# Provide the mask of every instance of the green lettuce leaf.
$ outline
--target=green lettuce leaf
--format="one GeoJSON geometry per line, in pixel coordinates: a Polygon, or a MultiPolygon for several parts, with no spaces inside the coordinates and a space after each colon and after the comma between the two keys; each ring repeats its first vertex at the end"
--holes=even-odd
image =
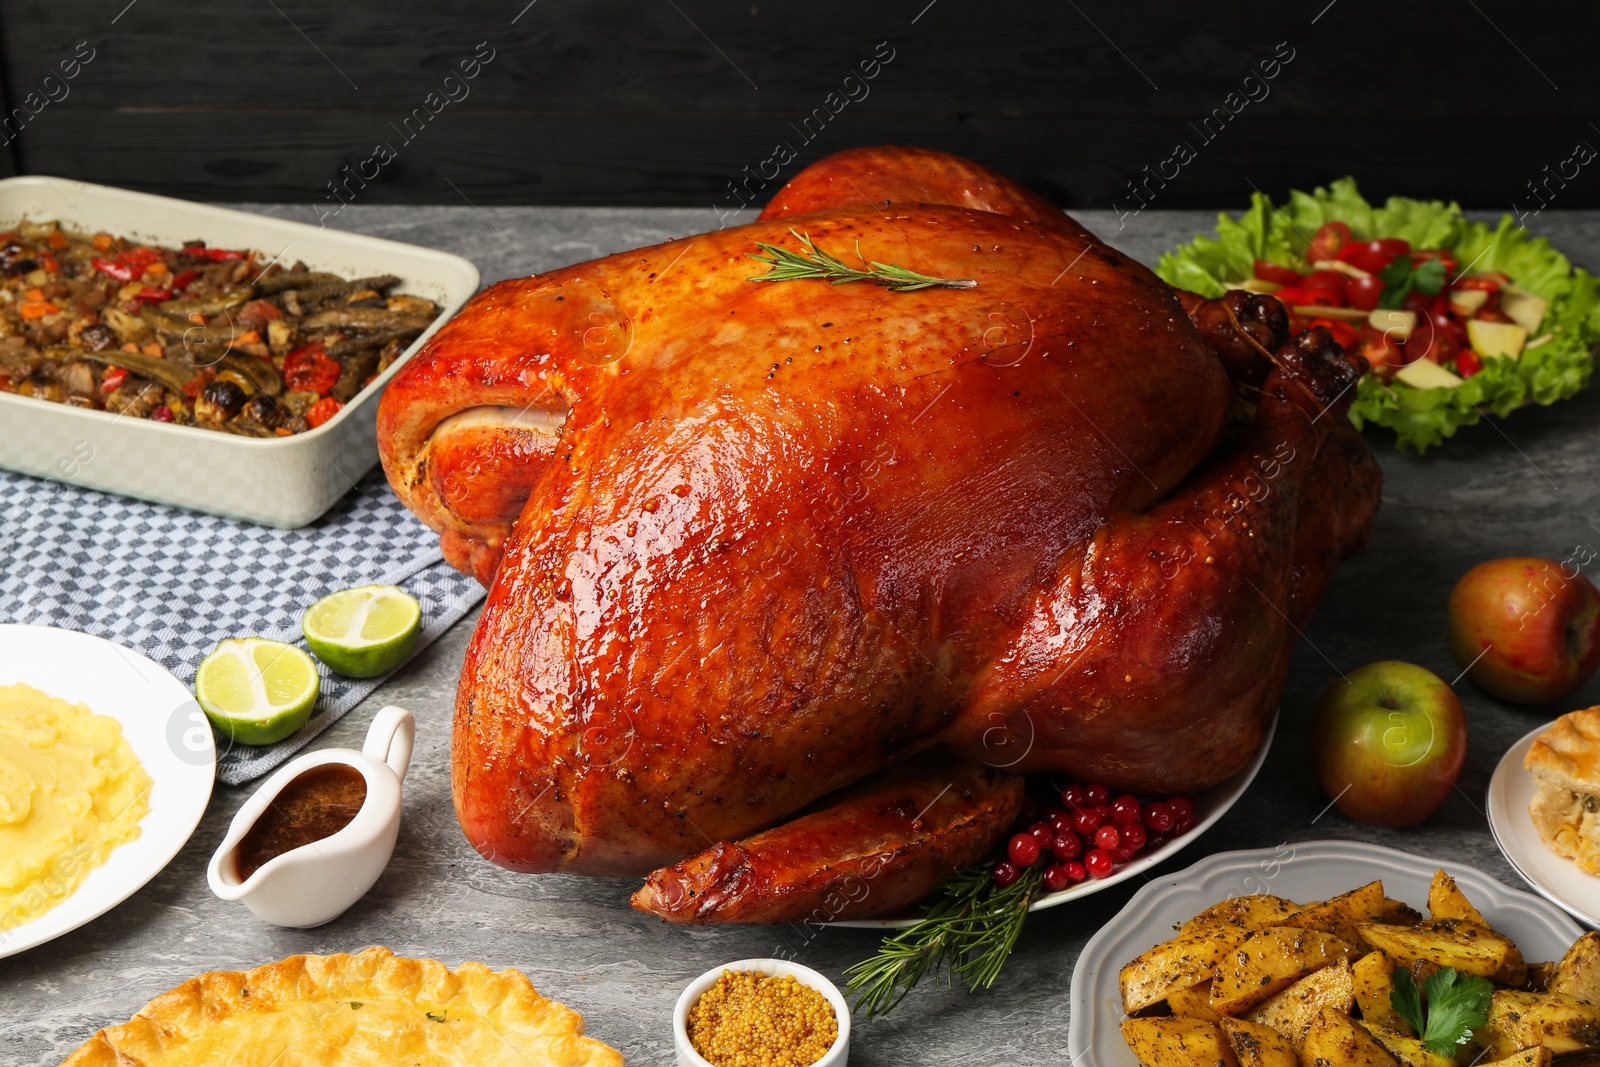
{"type": "Polygon", "coordinates": [[[1528,403],[1547,405],[1572,396],[1589,384],[1600,334],[1600,294],[1595,277],[1573,266],[1543,238],[1533,238],[1507,215],[1494,227],[1465,219],[1458,204],[1393,197],[1377,208],[1362,197],[1353,178],[1343,178],[1310,192],[1292,191],[1285,205],[1276,206],[1260,193],[1253,194],[1249,209],[1236,219],[1221,215],[1214,239],[1202,236],[1161,256],[1155,272],[1171,285],[1215,298],[1250,276],[1257,257],[1304,271],[1309,268],[1303,255],[1312,235],[1327,221],[1344,220],[1357,241],[1388,237],[1406,239],[1415,248],[1448,248],[1466,271],[1503,271],[1516,284],[1550,301],[1540,333],[1550,339],[1526,350],[1519,360],[1493,359],[1457,389],[1418,390],[1401,383],[1362,379],[1349,415],[1357,427],[1373,424],[1394,431],[1398,447],[1424,451],[1481,419],[1485,410],[1501,417],[1528,403]]]}

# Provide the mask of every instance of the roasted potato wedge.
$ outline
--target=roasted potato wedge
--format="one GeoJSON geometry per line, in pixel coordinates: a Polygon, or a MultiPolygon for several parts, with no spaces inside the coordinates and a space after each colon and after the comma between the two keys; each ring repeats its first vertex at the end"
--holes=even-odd
{"type": "Polygon", "coordinates": [[[1527,977],[1521,988],[1525,991],[1539,993],[1551,991],[1551,983],[1555,978],[1557,964],[1552,962],[1536,962],[1527,965],[1527,977]]]}
{"type": "Polygon", "coordinates": [[[1556,966],[1547,988],[1551,992],[1566,994],[1590,1005],[1600,1007],[1600,933],[1588,932],[1580,937],[1556,966]]]}
{"type": "Polygon", "coordinates": [[[1125,1020],[1122,1025],[1123,1036],[1144,1067],[1239,1067],[1232,1046],[1217,1025],[1201,1020],[1172,1017],[1168,1018],[1138,1018],[1125,1020]]]}
{"type": "Polygon", "coordinates": [[[1339,960],[1348,960],[1356,951],[1352,944],[1322,931],[1285,927],[1269,927],[1251,935],[1219,963],[1211,992],[1211,1008],[1220,1015],[1238,1015],[1292,985],[1298,980],[1339,960]]]}
{"type": "Polygon", "coordinates": [[[1351,968],[1347,960],[1340,959],[1337,963],[1311,974],[1255,1008],[1247,1017],[1248,1021],[1269,1027],[1283,1036],[1298,1050],[1311,1023],[1321,1011],[1347,1015],[1355,1003],[1351,968]]]}
{"type": "Polygon", "coordinates": [[[1600,1009],[1563,993],[1534,994],[1513,990],[1497,990],[1492,997],[1487,1023],[1481,1035],[1492,1048],[1492,1054],[1503,1057],[1533,1046],[1542,1046],[1557,1055],[1565,1053],[1600,1048],[1600,1009]]]}
{"type": "Polygon", "coordinates": [[[1361,937],[1370,948],[1383,952],[1399,964],[1408,966],[1418,961],[1438,967],[1451,966],[1461,973],[1485,977],[1507,986],[1519,986],[1526,980],[1526,965],[1517,947],[1507,938],[1480,924],[1458,919],[1427,920],[1413,928],[1371,923],[1360,924],[1361,937]]]}
{"type": "Polygon", "coordinates": [[[1391,1005],[1394,963],[1382,952],[1376,951],[1359,958],[1351,968],[1356,1002],[1365,1021],[1398,1030],[1402,1028],[1403,1021],[1391,1005]]]}
{"type": "Polygon", "coordinates": [[[1211,979],[1189,989],[1175,991],[1166,998],[1167,1006],[1174,1016],[1196,1018],[1216,1023],[1220,1018],[1210,1006],[1211,979]]]}
{"type": "Polygon", "coordinates": [[[1306,906],[1272,924],[1276,926],[1310,929],[1330,933],[1347,942],[1360,943],[1359,923],[1380,921],[1383,916],[1385,899],[1382,881],[1375,882],[1319,903],[1306,906]]]}
{"type": "Polygon", "coordinates": [[[1508,1057],[1488,1063],[1480,1063],[1475,1067],[1551,1067],[1554,1057],[1550,1050],[1541,1046],[1517,1051],[1508,1057]]]}
{"type": "Polygon", "coordinates": [[[1421,1039],[1413,1036],[1404,1030],[1363,1020],[1361,1024],[1393,1057],[1406,1067],[1455,1067],[1456,1061],[1453,1057],[1442,1056],[1428,1050],[1421,1039]]]}
{"type": "Polygon", "coordinates": [[[1301,1051],[1302,1063],[1331,1067],[1398,1067],[1398,1062],[1373,1036],[1347,1016],[1321,1010],[1313,1020],[1307,1032],[1301,1051]]]}
{"type": "Polygon", "coordinates": [[[1421,913],[1417,911],[1404,902],[1393,899],[1386,899],[1381,920],[1385,925],[1404,926],[1414,926],[1422,922],[1424,918],[1421,913]]]}
{"type": "Polygon", "coordinates": [[[1241,1067],[1299,1067],[1299,1059],[1293,1043],[1270,1027],[1244,1020],[1222,1017],[1219,1021],[1220,1027],[1232,1046],[1241,1067]]]}
{"type": "Polygon", "coordinates": [[[1278,920],[1301,910],[1301,906],[1284,898],[1264,894],[1229,898],[1204,910],[1178,928],[1178,936],[1182,937],[1227,928],[1253,931],[1269,925],[1275,925],[1278,920]]]}
{"type": "Polygon", "coordinates": [[[1249,936],[1248,930],[1230,929],[1217,931],[1203,931],[1186,937],[1180,936],[1152,948],[1125,966],[1120,973],[1119,979],[1125,1013],[1131,1014],[1164,1000],[1173,992],[1190,988],[1214,977],[1222,961],[1249,936]]]}
{"type": "Polygon", "coordinates": [[[1461,892],[1453,878],[1440,868],[1435,874],[1428,894],[1428,907],[1431,919],[1464,919],[1484,927],[1490,925],[1461,892]]]}

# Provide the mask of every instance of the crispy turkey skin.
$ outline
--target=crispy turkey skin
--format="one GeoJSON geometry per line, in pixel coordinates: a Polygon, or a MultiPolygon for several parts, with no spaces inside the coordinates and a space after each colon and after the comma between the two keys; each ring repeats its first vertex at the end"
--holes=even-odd
{"type": "MultiPolygon", "coordinates": [[[[927,150],[880,148],[839,153],[797,175],[756,222],[495,285],[472,301],[391,382],[379,408],[380,455],[394,491],[441,535],[447,558],[490,588],[458,686],[453,751],[455,808],[468,838],[489,859],[516,870],[635,876],[806,815],[835,810],[841,831],[810,836],[827,848],[793,849],[792,866],[883,850],[882,797],[867,842],[846,831],[862,811],[826,798],[924,752],[991,769],[970,817],[942,807],[942,827],[963,826],[962,855],[983,856],[1015,813],[992,799],[999,780],[1026,771],[1066,772],[1134,791],[1191,791],[1226,780],[1258,751],[1281,690],[1293,641],[1339,557],[1360,547],[1379,495],[1377,464],[1344,415],[1357,367],[1323,336],[1287,341],[1276,302],[1241,294],[1221,302],[1184,298],[1033,194],[974,164],[927,150]],[[758,282],[757,241],[798,249],[791,227],[846,262],[879,261],[977,286],[900,293],[866,283],[758,282]]],[[[775,887],[796,885],[763,837],[739,864],[696,862],[668,882],[716,878],[720,911],[668,906],[659,892],[640,905],[679,922],[783,919],[775,887]]],[[[882,890],[832,918],[880,913],[901,868],[927,881],[930,855],[952,855],[948,834],[907,814],[901,861],[875,868],[882,890]]]]}

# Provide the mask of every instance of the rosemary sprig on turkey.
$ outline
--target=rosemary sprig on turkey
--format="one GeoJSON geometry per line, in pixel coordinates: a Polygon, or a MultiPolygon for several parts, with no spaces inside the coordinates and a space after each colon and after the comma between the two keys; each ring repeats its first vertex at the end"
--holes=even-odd
{"type": "Polygon", "coordinates": [[[929,972],[946,985],[961,984],[972,992],[991,987],[1014,949],[1028,911],[1043,886],[1043,864],[1024,869],[1016,880],[1003,888],[996,884],[990,866],[975,866],[957,871],[941,886],[941,895],[919,923],[883,940],[875,956],[847,968],[847,993],[856,996],[855,1008],[870,1017],[889,1013],[929,972]]]}
{"type": "Polygon", "coordinates": [[[765,274],[748,278],[752,281],[826,280],[835,285],[864,281],[898,292],[907,292],[930,288],[968,289],[978,286],[976,280],[968,278],[950,279],[922,274],[900,266],[865,260],[857,242],[856,255],[868,269],[857,269],[817,247],[808,234],[791,229],[790,233],[801,243],[803,251],[796,251],[764,242],[755,242],[766,254],[747,253],[748,257],[770,265],[771,269],[765,274]]]}

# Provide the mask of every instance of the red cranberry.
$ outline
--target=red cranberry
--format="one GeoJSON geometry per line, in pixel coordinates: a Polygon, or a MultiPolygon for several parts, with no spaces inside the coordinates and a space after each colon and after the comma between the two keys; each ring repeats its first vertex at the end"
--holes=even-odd
{"type": "Polygon", "coordinates": [[[165,422],[171,422],[175,419],[170,408],[163,404],[159,406],[151,413],[150,418],[152,421],[165,422]]]}
{"type": "Polygon", "coordinates": [[[1015,883],[1020,875],[1018,868],[1008,861],[1002,861],[996,865],[993,871],[993,878],[995,883],[999,888],[1004,889],[1015,883]]]}
{"type": "Polygon", "coordinates": [[[1026,831],[1038,841],[1042,849],[1048,849],[1056,831],[1049,822],[1041,820],[1032,824],[1026,831]]]}
{"type": "Polygon", "coordinates": [[[1018,868],[1031,867],[1039,858],[1042,851],[1038,839],[1029,833],[1019,834],[1012,838],[1008,846],[1008,855],[1011,862],[1018,868]]]}
{"type": "Polygon", "coordinates": [[[1093,809],[1100,820],[1101,825],[1106,825],[1113,822],[1113,809],[1108,805],[1099,805],[1093,809]]]}
{"type": "Polygon", "coordinates": [[[1082,786],[1077,784],[1072,784],[1065,787],[1061,792],[1063,802],[1069,811],[1084,807],[1088,805],[1086,789],[1082,786]]]}
{"type": "Polygon", "coordinates": [[[1112,805],[1112,815],[1114,822],[1121,826],[1134,824],[1139,822],[1141,817],[1141,809],[1139,801],[1131,795],[1124,795],[1117,798],[1112,805]]]}
{"type": "Polygon", "coordinates": [[[1069,861],[1063,865],[1074,884],[1082,882],[1086,880],[1088,876],[1087,869],[1083,863],[1076,861],[1069,861]]]}
{"type": "Polygon", "coordinates": [[[1056,833],[1071,832],[1073,824],[1073,817],[1063,812],[1058,812],[1051,815],[1049,819],[1052,828],[1056,833]]]}
{"type": "Polygon", "coordinates": [[[1086,790],[1086,796],[1088,803],[1094,806],[1107,805],[1110,799],[1109,789],[1103,784],[1096,783],[1088,786],[1086,790]]]}
{"type": "Polygon", "coordinates": [[[1152,834],[1147,837],[1146,848],[1152,852],[1158,850],[1168,843],[1169,837],[1163,834],[1152,834]]]}
{"type": "Polygon", "coordinates": [[[1123,864],[1131,861],[1138,855],[1138,850],[1124,843],[1109,850],[1117,864],[1123,864]]]}
{"type": "Polygon", "coordinates": [[[1077,858],[1082,853],[1082,841],[1077,834],[1070,830],[1066,830],[1057,835],[1052,841],[1051,850],[1058,859],[1063,861],[1077,858]]]}
{"type": "Polygon", "coordinates": [[[1097,879],[1102,879],[1112,875],[1116,863],[1110,852],[1097,848],[1088,852],[1084,860],[1084,864],[1089,874],[1097,879]]]}
{"type": "Polygon", "coordinates": [[[1107,824],[1099,828],[1094,837],[1094,842],[1099,848],[1107,850],[1117,848],[1121,841],[1121,836],[1117,826],[1107,824]]]}
{"type": "Polygon", "coordinates": [[[1058,892],[1067,888],[1073,883],[1066,865],[1056,864],[1046,867],[1043,877],[1044,886],[1051,892],[1058,892]]]}
{"type": "Polygon", "coordinates": [[[1180,834],[1189,832],[1197,823],[1197,813],[1194,805],[1190,799],[1186,797],[1180,796],[1171,798],[1167,802],[1169,809],[1173,812],[1174,822],[1173,831],[1180,834]]]}
{"type": "Polygon", "coordinates": [[[1093,809],[1087,809],[1079,812],[1073,819],[1073,829],[1085,837],[1092,837],[1102,824],[1102,821],[1093,809]]]}
{"type": "Polygon", "coordinates": [[[1145,806],[1143,817],[1144,824],[1149,830],[1159,834],[1168,834],[1172,832],[1175,824],[1175,816],[1170,806],[1164,803],[1155,802],[1145,806]]]}
{"type": "Polygon", "coordinates": [[[1125,826],[1119,827],[1119,831],[1122,845],[1132,848],[1136,852],[1144,847],[1148,840],[1146,828],[1138,822],[1125,826]]]}

